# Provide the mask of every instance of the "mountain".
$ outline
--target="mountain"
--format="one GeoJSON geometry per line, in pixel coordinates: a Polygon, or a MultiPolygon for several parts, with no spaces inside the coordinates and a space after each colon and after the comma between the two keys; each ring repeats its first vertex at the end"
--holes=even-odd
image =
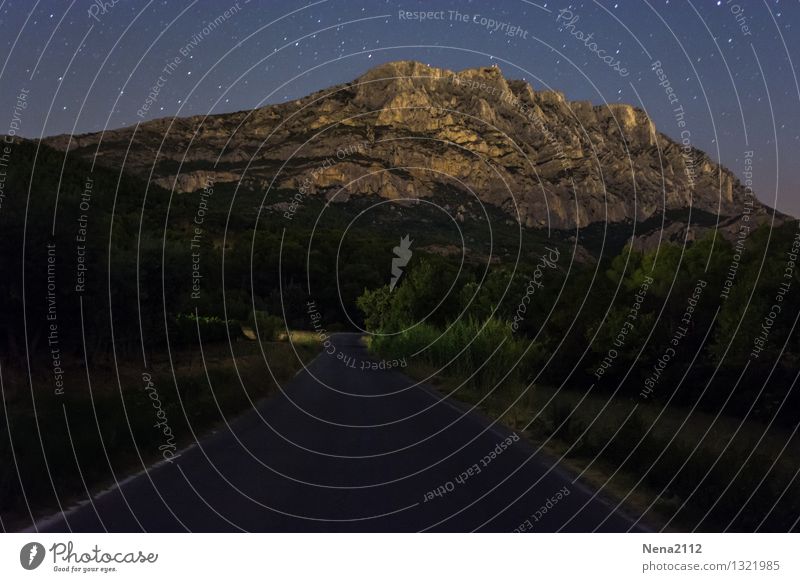
{"type": "Polygon", "coordinates": [[[290,102],[227,114],[161,119],[103,133],[45,138],[46,144],[113,167],[124,166],[127,171],[183,193],[198,190],[212,180],[216,183],[242,181],[245,187],[262,191],[296,191],[296,201],[306,196],[325,196],[337,202],[372,194],[388,199],[434,197],[458,192],[464,200],[494,205],[526,227],[572,229],[602,222],[627,223],[658,219],[664,213],[684,212],[689,208],[732,219],[747,211],[764,215],[766,210],[730,171],[716,163],[700,150],[685,148],[660,132],[642,110],[623,104],[595,106],[585,101],[567,101],[560,92],[536,90],[522,80],[507,80],[496,66],[454,72],[407,60],[379,65],[357,79],[290,102]]]}

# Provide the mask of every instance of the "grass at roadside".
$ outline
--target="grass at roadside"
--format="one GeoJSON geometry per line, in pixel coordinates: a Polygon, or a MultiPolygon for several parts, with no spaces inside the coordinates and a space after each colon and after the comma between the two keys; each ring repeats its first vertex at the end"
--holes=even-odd
{"type": "Polygon", "coordinates": [[[118,479],[163,459],[168,460],[182,448],[250,408],[252,404],[272,394],[317,354],[319,345],[312,333],[292,332],[292,341],[255,342],[242,340],[233,344],[204,344],[202,351],[197,348],[173,351],[171,360],[166,354],[152,354],[146,370],[138,361],[94,361],[91,370],[91,391],[86,381],[86,370],[77,365],[65,366],[65,377],[73,380],[63,396],[55,396],[42,389],[51,378],[34,378],[35,403],[20,371],[3,369],[5,414],[1,416],[0,427],[0,460],[5,468],[0,477],[0,513],[4,529],[30,526],[30,513],[37,517],[51,513],[87,495],[87,490],[94,491],[113,484],[112,470],[118,479]],[[8,438],[9,433],[16,437],[12,443],[8,438]]]}
{"type": "MultiPolygon", "coordinates": [[[[759,527],[767,531],[787,531],[800,510],[800,486],[793,477],[800,463],[800,440],[785,430],[769,430],[760,423],[694,412],[681,408],[666,408],[656,403],[638,403],[628,398],[612,398],[606,393],[581,393],[538,386],[528,389],[519,379],[511,378],[494,391],[489,391],[493,383],[478,383],[457,364],[448,367],[456,372],[445,375],[438,373],[441,361],[428,359],[424,353],[406,371],[418,379],[431,377],[431,384],[443,393],[468,404],[477,404],[482,411],[524,435],[591,485],[613,500],[622,501],[630,513],[641,515],[652,525],[679,531],[696,528],[701,531],[720,531],[728,527],[733,531],[752,531],[759,527]],[[761,451],[782,451],[777,460],[761,451]]],[[[394,349],[382,351],[383,356],[397,357],[394,349]]]]}

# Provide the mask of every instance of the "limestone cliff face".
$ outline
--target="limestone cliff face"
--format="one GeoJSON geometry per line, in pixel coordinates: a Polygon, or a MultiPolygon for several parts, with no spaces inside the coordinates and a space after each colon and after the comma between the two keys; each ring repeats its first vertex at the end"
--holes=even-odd
{"type": "MultiPolygon", "coordinates": [[[[661,212],[690,206],[731,217],[742,213],[746,191],[734,176],[698,150],[687,150],[657,131],[644,112],[628,105],[594,106],[587,102],[570,102],[558,91],[537,91],[524,81],[505,79],[498,67],[480,68],[454,72],[414,62],[396,62],[378,66],[352,82],[312,94],[300,100],[253,110],[205,117],[167,118],[141,124],[135,134],[131,127],[104,133],[97,159],[100,164],[120,166],[127,152],[126,170],[147,178],[152,171],[156,183],[182,192],[204,187],[209,179],[218,182],[244,180],[248,187],[290,189],[343,202],[354,196],[375,195],[391,199],[433,197],[439,193],[455,191],[499,207],[528,227],[574,228],[595,222],[644,219],[661,212]]],[[[101,134],[47,138],[49,145],[87,157],[94,156],[101,134]]]]}

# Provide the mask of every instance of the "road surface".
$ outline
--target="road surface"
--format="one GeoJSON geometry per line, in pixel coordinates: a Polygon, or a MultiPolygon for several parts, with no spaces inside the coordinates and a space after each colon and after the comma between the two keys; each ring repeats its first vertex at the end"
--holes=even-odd
{"type": "Polygon", "coordinates": [[[372,369],[374,361],[356,334],[337,334],[331,337],[336,354],[322,353],[276,395],[186,450],[171,463],[163,462],[67,512],[38,522],[37,529],[50,532],[227,531],[343,531],[394,532],[417,531],[627,531],[633,522],[579,482],[547,456],[534,453],[534,446],[462,404],[443,399],[430,387],[418,386],[398,369],[372,369]]]}

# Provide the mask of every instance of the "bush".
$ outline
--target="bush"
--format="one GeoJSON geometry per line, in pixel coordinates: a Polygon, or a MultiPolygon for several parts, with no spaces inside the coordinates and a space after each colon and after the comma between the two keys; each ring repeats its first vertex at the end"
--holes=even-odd
{"type": "Polygon", "coordinates": [[[273,341],[277,340],[280,333],[285,331],[285,325],[283,320],[279,317],[269,314],[265,311],[256,311],[251,312],[248,322],[259,338],[263,341],[273,341]]]}
{"type": "Polygon", "coordinates": [[[530,370],[538,352],[535,345],[530,346],[528,341],[514,337],[508,322],[492,319],[481,321],[471,318],[458,320],[442,331],[428,323],[421,323],[397,335],[376,336],[373,340],[372,349],[388,358],[398,359],[406,357],[414,357],[434,367],[441,368],[444,373],[469,379],[469,384],[484,394],[506,393],[514,384],[527,379],[520,370],[530,370]]]}
{"type": "Polygon", "coordinates": [[[228,332],[233,340],[242,335],[241,326],[237,321],[232,320],[226,321],[218,317],[197,316],[192,313],[187,314],[178,314],[173,320],[171,327],[171,336],[175,345],[184,345],[198,343],[198,330],[200,339],[204,342],[219,342],[227,340],[228,332]]]}

